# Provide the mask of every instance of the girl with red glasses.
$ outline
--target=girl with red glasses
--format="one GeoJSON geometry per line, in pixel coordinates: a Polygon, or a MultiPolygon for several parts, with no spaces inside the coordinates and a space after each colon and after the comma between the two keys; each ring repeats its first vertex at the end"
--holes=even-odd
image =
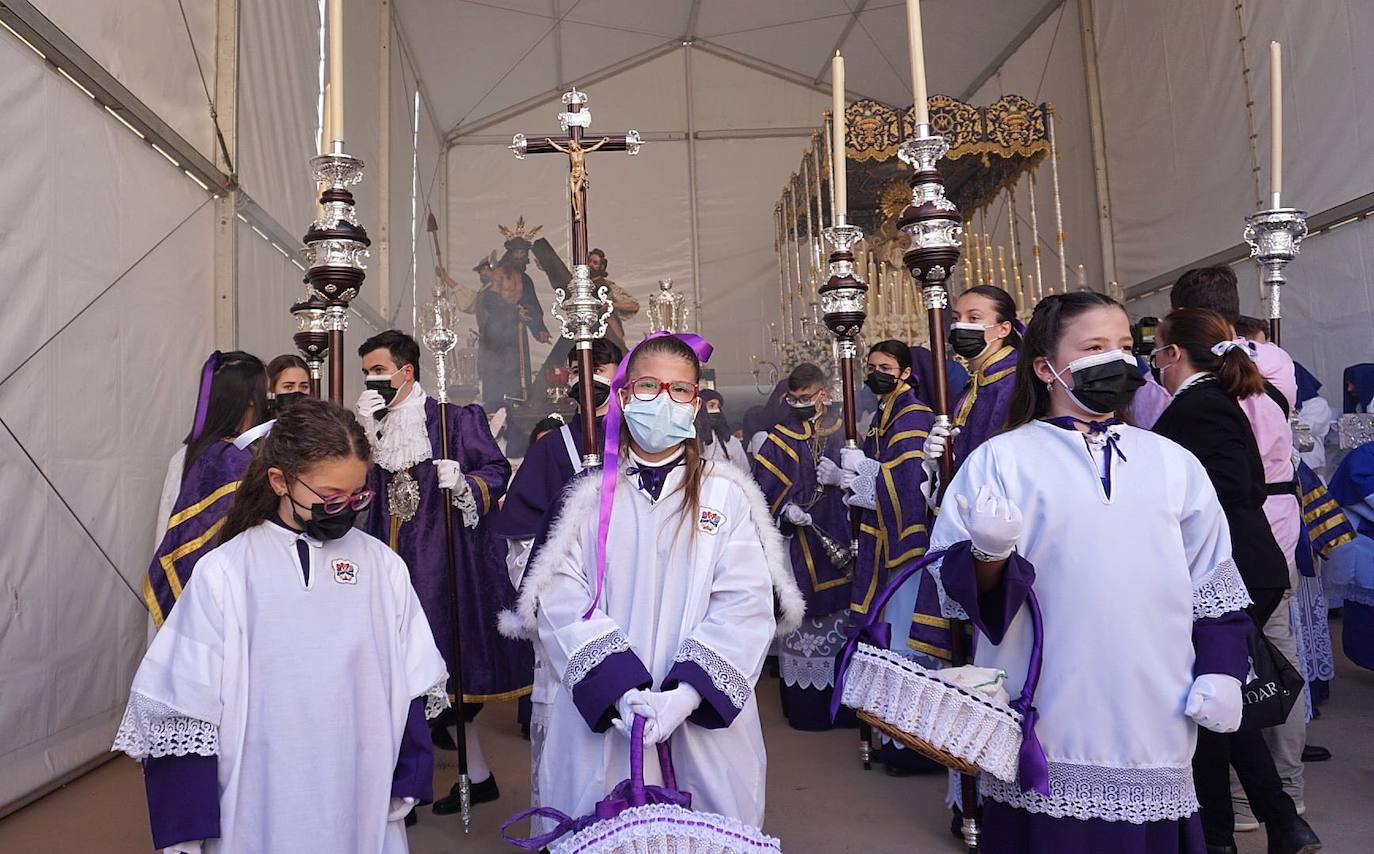
{"type": "Polygon", "coordinates": [[[171,853],[276,850],[351,852],[406,852],[403,820],[417,802],[432,800],[433,753],[426,721],[448,705],[446,670],[404,564],[385,544],[352,527],[356,516],[373,498],[366,486],[370,457],[368,439],[352,414],[334,405],[308,397],[283,410],[270,433],[258,442],[215,547],[201,560],[134,677],[128,707],[113,747],[143,762],[154,845],[171,853]],[[321,804],[349,804],[348,810],[321,810],[321,804]]]}

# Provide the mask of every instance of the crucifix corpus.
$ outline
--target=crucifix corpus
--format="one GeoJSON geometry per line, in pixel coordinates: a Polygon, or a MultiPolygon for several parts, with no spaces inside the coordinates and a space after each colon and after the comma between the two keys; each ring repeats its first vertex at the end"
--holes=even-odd
{"type": "Polygon", "coordinates": [[[623,151],[633,156],[639,152],[641,141],[637,131],[630,130],[623,134],[586,136],[591,120],[586,94],[573,88],[561,97],[565,110],[558,115],[563,135],[528,137],[524,134],[515,134],[510,149],[519,160],[530,154],[561,153],[569,158],[568,186],[571,200],[572,277],[566,289],[556,289],[558,301],[553,308],[563,336],[573,341],[579,357],[579,369],[582,379],[580,401],[584,444],[583,467],[600,466],[601,458],[596,432],[592,357],[591,352],[592,341],[604,335],[613,307],[607,288],[594,286],[588,263],[586,154],[596,151],[623,151]]]}

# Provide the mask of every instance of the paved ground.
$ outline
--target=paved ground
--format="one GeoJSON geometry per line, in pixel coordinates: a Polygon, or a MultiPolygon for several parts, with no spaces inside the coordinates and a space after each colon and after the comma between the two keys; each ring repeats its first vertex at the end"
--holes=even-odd
{"type": "MultiPolygon", "coordinates": [[[[890,779],[880,769],[864,773],[857,759],[857,737],[852,730],[817,734],[792,731],[780,720],[776,681],[765,679],[760,688],[770,765],[767,831],[780,837],[788,854],[846,854],[850,852],[962,852],[947,832],[948,814],[942,804],[945,783],[942,776],[890,779]]],[[[1363,854],[1374,850],[1374,675],[1341,659],[1331,701],[1309,731],[1312,742],[1332,748],[1334,760],[1308,766],[1308,818],[1333,854],[1363,854]]],[[[4,854],[122,854],[152,850],[138,766],[120,757],[0,822],[0,851],[4,854]]],[[[464,839],[457,817],[438,818],[426,811],[410,835],[411,849],[418,854],[516,851],[500,843],[498,828],[502,820],[528,804],[528,747],[519,737],[512,703],[490,707],[482,716],[483,738],[503,793],[501,800],[476,808],[472,834],[464,839]]],[[[1242,854],[1261,854],[1265,849],[1262,831],[1240,835],[1242,854]]],[[[456,772],[450,763],[436,769],[436,791],[447,791],[456,772]]]]}

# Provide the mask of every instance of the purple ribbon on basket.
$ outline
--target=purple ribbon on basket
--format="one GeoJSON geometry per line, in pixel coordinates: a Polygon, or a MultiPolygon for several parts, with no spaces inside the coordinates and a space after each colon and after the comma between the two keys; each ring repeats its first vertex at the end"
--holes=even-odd
{"type": "Polygon", "coordinates": [[[871,604],[866,618],[859,624],[850,626],[846,631],[846,640],[836,660],[834,686],[830,707],[830,714],[833,722],[842,704],[843,685],[850,663],[861,642],[885,649],[891,646],[891,626],[888,622],[880,620],[881,613],[888,601],[902,585],[916,573],[944,556],[944,551],[938,550],[927,554],[898,572],[871,604]]]}
{"type": "Polygon", "coordinates": [[[651,804],[677,806],[690,811],[692,799],[691,793],[678,791],[668,743],[660,742],[657,746],[660,767],[664,780],[664,786],[646,785],[644,779],[644,733],[646,718],[637,715],[631,727],[630,778],[620,782],[607,797],[596,804],[593,814],[575,819],[556,809],[549,807],[532,807],[521,812],[501,824],[502,838],[508,843],[526,850],[541,850],[566,834],[576,833],[597,823],[615,818],[627,809],[651,804]],[[510,836],[506,831],[511,825],[530,817],[553,818],[557,823],[554,829],[538,836],[521,839],[510,836]]]}
{"type": "Polygon", "coordinates": [[[1022,740],[1018,755],[1018,783],[1023,791],[1035,791],[1046,796],[1050,795],[1047,759],[1035,731],[1038,713],[1033,703],[1034,695],[1040,678],[1043,650],[1042,614],[1034,590],[1027,590],[1027,605],[1030,609],[1033,640],[1030,660],[1021,695],[1010,706],[1022,716],[1021,726],[1022,740]]]}
{"type": "Polygon", "coordinates": [[[620,435],[623,413],[619,393],[627,383],[628,367],[639,347],[648,341],[667,336],[675,337],[688,346],[702,363],[709,361],[714,348],[706,339],[691,333],[658,332],[648,336],[631,350],[620,363],[612,381],[609,405],[604,424],[605,439],[599,514],[597,534],[596,577],[593,601],[583,616],[584,620],[589,618],[598,605],[603,591],[607,557],[606,550],[620,456],[620,435]]]}
{"type": "Polygon", "coordinates": [[[214,375],[222,362],[222,352],[217,350],[212,352],[203,365],[191,438],[192,442],[196,441],[202,434],[208,414],[210,394],[214,375]]]}

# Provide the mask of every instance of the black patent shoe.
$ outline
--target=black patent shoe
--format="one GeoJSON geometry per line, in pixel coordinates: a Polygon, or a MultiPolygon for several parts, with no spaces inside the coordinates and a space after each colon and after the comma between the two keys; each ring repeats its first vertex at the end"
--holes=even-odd
{"type": "Polygon", "coordinates": [[[1313,762],[1311,763],[1328,761],[1332,758],[1332,754],[1330,750],[1324,747],[1315,745],[1306,745],[1303,750],[1301,756],[1301,761],[1305,763],[1313,762]]]}
{"type": "Polygon", "coordinates": [[[1207,844],[1206,848],[1207,854],[1238,854],[1238,850],[1236,846],[1232,844],[1224,845],[1217,845],[1207,844]]]}
{"type": "Polygon", "coordinates": [[[457,750],[457,746],[449,732],[447,727],[433,727],[431,730],[431,738],[433,746],[439,750],[454,752],[457,750]]]}
{"type": "MultiPolygon", "coordinates": [[[[483,803],[495,801],[501,796],[493,773],[483,781],[470,784],[470,802],[473,806],[483,803]]],[[[432,811],[437,815],[449,815],[459,813],[461,809],[460,788],[456,782],[447,796],[434,802],[432,811]]]]}
{"type": "Polygon", "coordinates": [[[1273,823],[1266,823],[1265,827],[1268,834],[1268,854],[1312,854],[1322,849],[1322,844],[1313,830],[1302,818],[1295,815],[1290,821],[1280,825],[1273,823]]]}

